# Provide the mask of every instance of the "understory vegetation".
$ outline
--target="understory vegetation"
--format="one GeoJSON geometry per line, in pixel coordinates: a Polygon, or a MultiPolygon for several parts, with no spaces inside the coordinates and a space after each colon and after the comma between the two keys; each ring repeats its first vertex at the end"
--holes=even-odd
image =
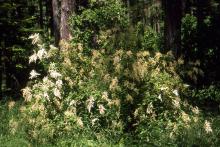
{"type": "Polygon", "coordinates": [[[190,86],[184,83],[175,71],[179,64],[183,64],[181,60],[175,61],[171,53],[165,54],[158,52],[152,53],[145,51],[132,52],[131,50],[126,50],[108,51],[104,49],[100,50],[93,49],[89,53],[84,49],[82,44],[76,44],[72,45],[65,42],[61,43],[61,51],[57,48],[51,45],[48,49],[43,48],[40,40],[36,34],[33,39],[33,43],[39,46],[30,57],[30,62],[35,62],[39,59],[45,65],[44,73],[40,73],[34,69],[30,72],[30,81],[27,87],[23,89],[24,102],[9,101],[1,104],[1,116],[2,120],[1,127],[1,142],[9,146],[13,146],[18,143],[22,146],[28,146],[33,143],[37,145],[78,146],[104,146],[114,145],[123,146],[132,145],[167,146],[189,146],[198,145],[217,146],[219,142],[220,129],[219,131],[220,118],[209,116],[190,101],[190,86]]]}
{"type": "MultiPolygon", "coordinates": [[[[29,80],[26,85],[21,91],[22,95],[20,99],[15,99],[11,96],[4,96],[0,103],[0,144],[7,147],[18,146],[100,146],[176,146],[180,147],[197,146],[205,146],[216,147],[220,145],[220,117],[219,113],[220,95],[220,87],[218,81],[212,82],[206,85],[198,86],[208,71],[202,70],[209,64],[204,58],[204,62],[193,56],[199,52],[189,38],[196,40],[196,32],[197,20],[193,15],[187,14],[182,20],[182,38],[184,47],[191,47],[193,51],[185,51],[186,54],[178,57],[171,51],[163,51],[163,40],[164,34],[153,27],[140,21],[136,23],[130,21],[128,11],[121,1],[117,0],[101,1],[89,1],[89,6],[80,9],[77,15],[72,16],[69,20],[69,24],[72,34],[70,41],[61,40],[58,46],[53,45],[44,36],[37,33],[30,35],[31,45],[31,54],[28,58],[30,73],[29,80]]],[[[210,49],[210,53],[207,53],[208,58],[214,58],[216,52],[210,49]]],[[[158,21],[162,29],[164,24],[158,21]]],[[[211,79],[211,76],[206,78],[211,79]]]]}

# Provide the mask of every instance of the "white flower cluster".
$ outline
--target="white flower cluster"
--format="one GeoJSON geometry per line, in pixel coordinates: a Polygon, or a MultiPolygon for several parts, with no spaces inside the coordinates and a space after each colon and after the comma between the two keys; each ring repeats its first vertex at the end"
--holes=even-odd
{"type": "Polygon", "coordinates": [[[38,73],[34,70],[33,69],[30,73],[30,77],[28,78],[32,79],[35,78],[41,74],[38,73]]]}
{"type": "Polygon", "coordinates": [[[116,89],[117,89],[118,85],[118,78],[116,76],[114,79],[113,78],[109,87],[110,90],[113,91],[116,89]]]}
{"type": "Polygon", "coordinates": [[[92,108],[94,104],[94,100],[93,96],[90,96],[88,100],[86,101],[87,103],[87,108],[90,114],[92,108]]]}
{"type": "Polygon", "coordinates": [[[47,53],[45,49],[44,48],[40,48],[42,49],[38,50],[37,54],[35,50],[34,52],[29,58],[29,63],[30,63],[34,62],[35,64],[38,58],[40,61],[45,58],[47,58],[47,53]]]}
{"type": "Polygon", "coordinates": [[[60,73],[54,70],[49,70],[50,76],[55,79],[57,79],[62,76],[60,73]]]}
{"type": "Polygon", "coordinates": [[[34,50],[34,54],[32,54],[29,58],[29,64],[33,62],[36,63],[37,59],[37,55],[35,51],[34,50]]]}
{"type": "Polygon", "coordinates": [[[34,52],[29,58],[29,63],[33,63],[32,62],[36,63],[37,59],[42,60],[43,58],[47,58],[47,53],[43,45],[39,44],[41,40],[40,39],[39,33],[36,34],[36,33],[32,35],[28,38],[31,39],[32,39],[32,44],[35,45],[36,43],[39,49],[37,52],[35,50],[34,52]]]}
{"type": "Polygon", "coordinates": [[[177,97],[179,97],[179,94],[177,89],[175,89],[174,91],[173,89],[173,94],[177,97]]]}
{"type": "Polygon", "coordinates": [[[40,42],[40,37],[39,33],[34,33],[36,34],[31,34],[33,35],[29,36],[29,39],[32,39],[32,44],[34,45],[40,42]]]}
{"type": "Polygon", "coordinates": [[[59,89],[58,88],[54,88],[54,91],[53,92],[55,96],[61,99],[61,94],[59,89]]]}
{"type": "Polygon", "coordinates": [[[100,114],[103,115],[104,114],[106,109],[105,108],[101,103],[98,107],[100,109],[98,109],[100,114]]]}
{"type": "Polygon", "coordinates": [[[209,121],[205,120],[204,127],[206,133],[212,133],[211,123],[209,121]]]}
{"type": "Polygon", "coordinates": [[[26,88],[22,89],[22,93],[25,100],[25,102],[30,102],[32,97],[32,93],[30,88],[28,87],[24,87],[26,88]]]}

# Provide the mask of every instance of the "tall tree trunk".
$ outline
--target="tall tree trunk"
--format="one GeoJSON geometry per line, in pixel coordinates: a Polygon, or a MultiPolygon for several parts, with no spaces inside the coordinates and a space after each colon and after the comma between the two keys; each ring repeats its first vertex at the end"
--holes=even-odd
{"type": "Polygon", "coordinates": [[[58,0],[52,0],[52,11],[53,15],[52,13],[53,17],[53,29],[55,41],[55,45],[58,46],[60,38],[60,23],[59,8],[59,4],[58,0]]]}
{"type": "Polygon", "coordinates": [[[70,16],[75,13],[75,11],[76,1],[74,0],[61,0],[61,17],[60,32],[60,36],[61,38],[59,39],[64,40],[69,40],[71,38],[71,34],[70,29],[68,22],[70,16]]]}
{"type": "Polygon", "coordinates": [[[162,0],[162,4],[164,11],[165,16],[164,25],[164,30],[165,48],[165,52],[171,50],[173,51],[173,53],[175,56],[176,57],[180,56],[181,52],[181,27],[182,9],[182,1],[184,0],[162,0]]]}

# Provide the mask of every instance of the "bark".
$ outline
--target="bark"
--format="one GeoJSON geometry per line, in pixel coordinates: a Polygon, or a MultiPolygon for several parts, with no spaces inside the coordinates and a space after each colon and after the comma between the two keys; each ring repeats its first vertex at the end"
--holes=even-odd
{"type": "Polygon", "coordinates": [[[58,0],[52,0],[52,11],[53,15],[52,13],[53,17],[53,29],[55,41],[55,45],[58,46],[60,38],[60,23],[59,8],[59,4],[58,0]]]}
{"type": "Polygon", "coordinates": [[[182,9],[182,0],[162,0],[162,4],[164,11],[165,18],[164,23],[164,30],[165,52],[172,50],[174,55],[176,57],[180,56],[181,52],[181,27],[182,9]]]}
{"type": "Polygon", "coordinates": [[[70,40],[71,38],[71,33],[69,25],[69,17],[74,14],[75,14],[75,10],[76,2],[75,0],[61,0],[61,19],[60,30],[60,34],[61,40],[70,40]]]}

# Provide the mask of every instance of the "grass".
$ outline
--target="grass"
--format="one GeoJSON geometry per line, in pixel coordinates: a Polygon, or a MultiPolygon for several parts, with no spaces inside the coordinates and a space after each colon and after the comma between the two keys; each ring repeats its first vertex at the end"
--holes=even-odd
{"type": "MultiPolygon", "coordinates": [[[[37,142],[31,139],[26,132],[24,123],[23,126],[16,126],[16,123],[14,125],[11,120],[15,120],[14,122],[19,122],[19,117],[21,116],[20,107],[22,105],[22,101],[16,101],[16,102],[8,100],[2,100],[0,103],[0,116],[1,120],[0,127],[0,147],[15,147],[13,146],[21,147],[48,146],[46,147],[55,146],[64,147],[68,146],[75,147],[92,147],[101,146],[105,147],[110,146],[114,147],[133,146],[143,146],[143,144],[140,144],[138,140],[133,141],[134,138],[128,135],[124,135],[116,144],[113,138],[107,138],[103,137],[99,139],[93,137],[88,133],[82,133],[74,137],[72,136],[62,136],[50,142],[46,141],[47,142],[41,143],[37,142]],[[15,129],[19,127],[18,131],[13,131],[13,127],[15,129]],[[136,143],[132,145],[131,141],[136,143]]],[[[213,130],[214,136],[208,135],[200,134],[201,136],[197,135],[198,131],[203,132],[200,124],[200,129],[196,128],[191,131],[185,132],[181,135],[179,141],[169,146],[204,146],[204,145],[208,146],[212,146],[214,147],[220,144],[220,115],[215,116],[209,115],[203,117],[213,121],[213,130]]]]}
{"type": "Polygon", "coordinates": [[[1,120],[0,127],[0,147],[16,147],[14,146],[21,147],[44,146],[50,147],[51,146],[56,146],[63,147],[67,146],[76,147],[83,147],[102,146],[119,146],[117,147],[124,146],[120,143],[117,145],[114,144],[110,141],[106,139],[107,140],[99,140],[91,139],[91,137],[81,136],[82,137],[73,138],[70,136],[64,136],[60,138],[57,138],[55,142],[45,142],[44,144],[40,144],[28,138],[28,134],[26,133],[25,129],[21,129],[26,127],[24,123],[23,126],[16,126],[16,124],[10,124],[10,120],[15,120],[19,121],[19,117],[21,116],[20,107],[22,105],[22,101],[16,101],[16,102],[8,100],[3,100],[1,101],[0,102],[0,116],[1,120]],[[13,129],[17,129],[15,128],[19,127],[19,131],[13,131],[13,129]]]}

